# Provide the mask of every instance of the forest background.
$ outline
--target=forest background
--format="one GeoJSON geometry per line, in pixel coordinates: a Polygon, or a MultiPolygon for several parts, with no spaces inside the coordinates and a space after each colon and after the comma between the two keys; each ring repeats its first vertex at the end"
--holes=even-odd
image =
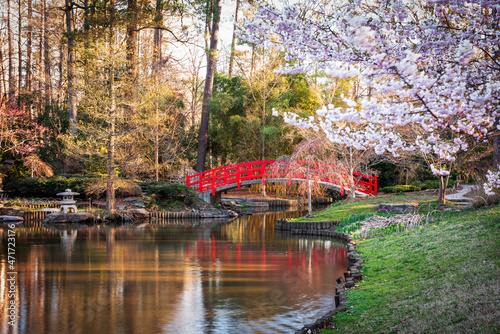
{"type": "MultiPolygon", "coordinates": [[[[232,24],[252,17],[260,2],[237,0],[225,3],[219,0],[176,1],[106,0],[6,0],[0,6],[3,14],[0,29],[0,89],[1,101],[0,162],[14,161],[14,167],[4,164],[3,185],[24,178],[57,175],[82,175],[106,181],[108,207],[113,208],[115,183],[120,179],[151,181],[182,179],[185,174],[238,162],[306,156],[363,172],[379,174],[379,187],[413,185],[415,189],[435,188],[441,185],[428,167],[433,155],[411,152],[398,157],[387,154],[378,154],[372,149],[357,150],[341,143],[331,144],[315,131],[297,129],[272,111],[293,112],[307,119],[323,106],[348,107],[346,99],[356,101],[365,97],[384,99],[384,95],[361,83],[355,78],[338,78],[317,67],[303,74],[278,73],[277,69],[291,62],[282,51],[240,40],[232,24]]],[[[458,158],[451,175],[451,181],[481,182],[493,162],[493,138],[478,144],[458,158]]],[[[401,130],[410,136],[419,130],[408,127],[401,130]]]]}

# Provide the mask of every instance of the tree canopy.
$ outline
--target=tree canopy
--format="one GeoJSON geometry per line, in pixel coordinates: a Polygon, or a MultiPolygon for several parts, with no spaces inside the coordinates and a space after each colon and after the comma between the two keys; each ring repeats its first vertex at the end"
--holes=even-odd
{"type": "Polygon", "coordinates": [[[458,153],[469,149],[468,141],[481,141],[498,134],[498,125],[500,90],[500,35],[498,11],[500,7],[497,1],[465,1],[455,0],[403,1],[399,0],[375,1],[350,0],[325,6],[314,1],[303,2],[280,9],[269,5],[263,5],[251,20],[247,21],[241,37],[251,43],[273,42],[274,46],[286,54],[287,63],[280,70],[284,73],[308,72],[317,67],[332,75],[343,78],[356,77],[364,86],[373,88],[375,94],[360,98],[343,97],[348,107],[326,106],[318,111],[313,119],[303,119],[289,113],[286,120],[291,124],[324,130],[331,141],[340,140],[358,148],[370,145],[380,154],[387,151],[396,156],[403,151],[418,151],[436,156],[429,167],[435,175],[444,177],[450,174],[450,164],[454,162],[458,153]],[[396,130],[398,126],[406,126],[417,124],[423,133],[408,140],[396,130]],[[367,125],[360,129],[337,126],[342,120],[367,125]]]}

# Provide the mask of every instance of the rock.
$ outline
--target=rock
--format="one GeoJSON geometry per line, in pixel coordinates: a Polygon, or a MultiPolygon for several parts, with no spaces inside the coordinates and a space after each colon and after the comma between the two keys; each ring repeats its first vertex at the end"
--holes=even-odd
{"type": "Polygon", "coordinates": [[[0,207],[0,214],[3,215],[13,216],[18,214],[20,211],[20,209],[16,207],[0,207]]]}
{"type": "Polygon", "coordinates": [[[412,203],[410,204],[380,204],[378,208],[378,212],[385,213],[399,214],[416,212],[419,208],[418,203],[412,203]]]}
{"type": "Polygon", "coordinates": [[[149,218],[149,213],[146,209],[138,208],[136,209],[128,209],[123,211],[123,213],[127,215],[132,217],[135,220],[148,220],[149,218]]]}
{"type": "Polygon", "coordinates": [[[4,215],[0,216],[0,223],[3,222],[7,222],[11,223],[22,222],[24,219],[21,217],[15,216],[4,215]]]}
{"type": "Polygon", "coordinates": [[[353,275],[354,281],[354,282],[358,282],[362,280],[362,275],[363,274],[357,273],[353,275]]]}
{"type": "Polygon", "coordinates": [[[122,201],[125,202],[133,202],[140,201],[141,199],[137,197],[128,197],[130,198],[126,198],[122,201]]]}
{"type": "Polygon", "coordinates": [[[149,211],[145,210],[147,209],[138,208],[136,209],[131,209],[125,210],[125,212],[130,213],[141,215],[149,215],[149,211]]]}
{"type": "Polygon", "coordinates": [[[47,215],[43,223],[55,224],[64,223],[72,223],[76,224],[83,223],[88,223],[93,222],[93,218],[92,214],[86,212],[66,213],[57,212],[53,213],[47,215]]]}
{"type": "Polygon", "coordinates": [[[222,203],[227,204],[231,204],[236,203],[234,204],[239,204],[245,200],[241,198],[229,197],[222,197],[221,200],[222,203]]]}

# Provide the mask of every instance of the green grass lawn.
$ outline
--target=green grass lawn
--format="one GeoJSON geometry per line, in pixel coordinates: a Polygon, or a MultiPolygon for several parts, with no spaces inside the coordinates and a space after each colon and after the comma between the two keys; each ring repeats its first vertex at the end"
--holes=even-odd
{"type": "Polygon", "coordinates": [[[315,221],[340,220],[345,219],[354,214],[362,214],[375,213],[379,204],[384,203],[390,203],[394,204],[401,203],[414,203],[418,202],[420,207],[420,212],[426,213],[430,210],[436,209],[437,204],[436,195],[427,193],[406,193],[406,194],[372,197],[359,198],[354,200],[348,199],[337,202],[326,209],[313,214],[314,218],[306,218],[302,217],[292,221],[302,221],[300,222],[315,221]]]}
{"type": "MultiPolygon", "coordinates": [[[[333,319],[337,330],[324,330],[323,333],[500,333],[500,212],[500,206],[455,213],[442,220],[411,231],[358,242],[358,252],[365,261],[363,268],[363,280],[358,287],[349,291],[347,313],[337,314],[333,319]]],[[[365,205],[351,204],[357,213],[365,209],[365,205]]],[[[333,216],[341,218],[348,214],[347,209],[333,216]]]]}

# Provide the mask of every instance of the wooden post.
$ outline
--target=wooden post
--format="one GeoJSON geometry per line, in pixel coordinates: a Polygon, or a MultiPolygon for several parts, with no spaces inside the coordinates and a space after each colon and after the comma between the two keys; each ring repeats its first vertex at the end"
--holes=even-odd
{"type": "Polygon", "coordinates": [[[238,163],[237,168],[237,189],[240,189],[241,179],[240,170],[240,166],[238,163]]]}

